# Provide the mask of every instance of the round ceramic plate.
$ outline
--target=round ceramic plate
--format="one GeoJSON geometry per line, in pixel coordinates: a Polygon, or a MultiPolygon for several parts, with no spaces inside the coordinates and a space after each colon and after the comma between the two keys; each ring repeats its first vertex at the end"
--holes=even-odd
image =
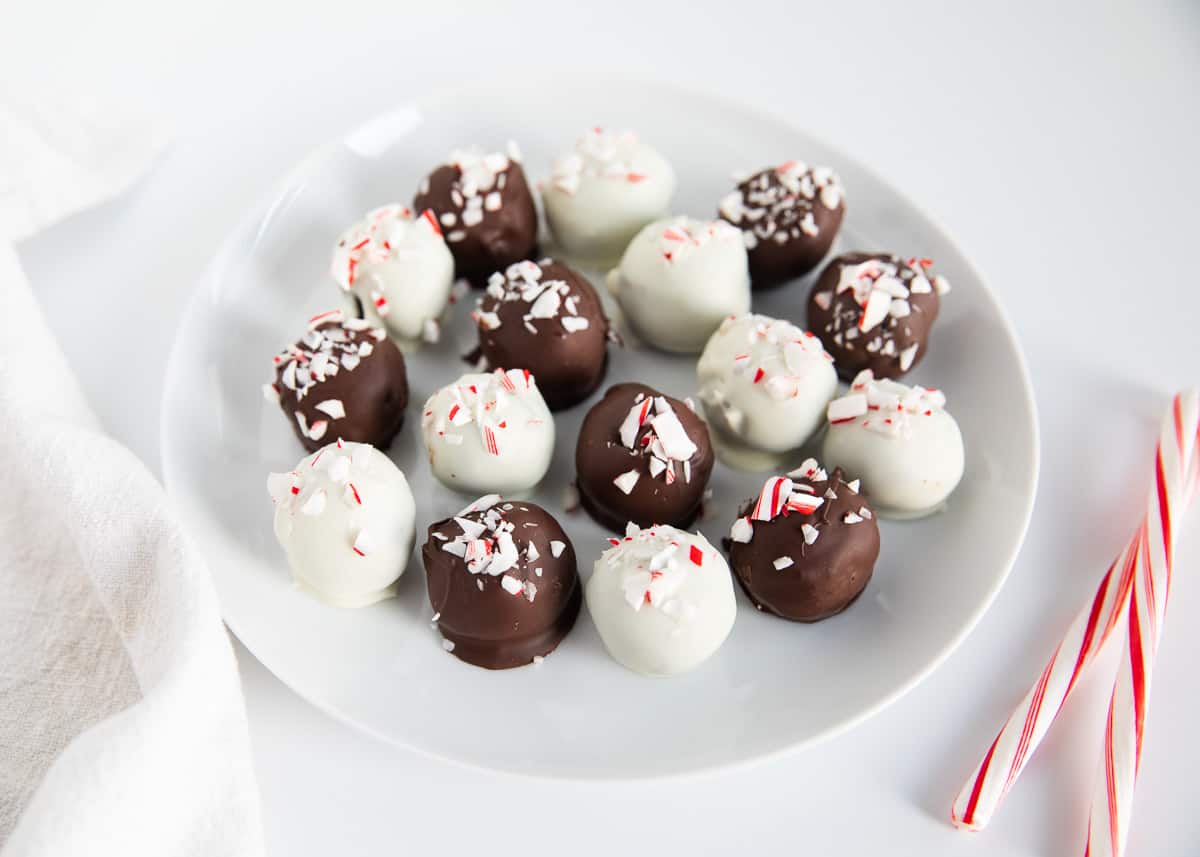
{"type": "MultiPolygon", "coordinates": [[[[545,78],[479,85],[392,110],[316,153],[234,231],[213,263],[180,329],[167,376],[162,428],[163,468],[168,490],[208,558],[229,627],[268,668],[315,705],[384,740],[461,763],[530,774],[577,778],[629,778],[680,774],[758,759],[820,739],[859,722],[915,685],[955,648],[984,612],[1005,579],[1023,538],[1035,493],[1038,453],[1033,397],[1022,354],[996,298],[946,234],[889,185],[817,138],[743,105],[647,82],[545,78]],[[466,665],[444,651],[431,619],[419,555],[414,553],[395,599],[360,610],[332,609],[294,587],[272,531],[266,474],[291,469],[303,454],[283,414],[261,396],[274,352],[298,337],[310,315],[341,302],[328,273],[330,250],[341,230],[375,205],[410,201],[420,178],[455,147],[519,142],[530,177],[541,177],[583,129],[596,125],[635,129],[669,158],[679,174],[676,212],[711,218],[734,173],[794,158],[835,167],[847,188],[848,218],[834,250],[884,249],[933,259],[952,283],[926,357],[908,380],[944,389],[966,441],[966,476],[945,510],[921,522],[882,522],[882,556],[865,594],[845,613],[815,625],[794,624],[756,612],[739,591],[736,625],[722,649],[693,673],[671,679],[647,679],[627,671],[606,654],[585,608],[563,644],[540,665],[495,673],[466,665]]],[[[420,406],[429,394],[467,369],[461,357],[475,345],[471,296],[449,308],[441,342],[408,357],[412,398],[405,428],[389,452],[414,486],[419,542],[427,526],[469,502],[433,480],[420,443],[420,406]]],[[[576,547],[585,579],[608,536],[582,513],[566,513],[562,497],[573,476],[573,442],[590,401],[557,416],[558,443],[550,473],[533,499],[558,515],[576,547]]],[[[612,348],[607,384],[636,378],[680,398],[695,393],[694,360],[629,345],[612,348]]],[[[712,501],[699,529],[719,545],[741,501],[756,494],[764,476],[716,465],[712,501]]],[[[808,280],[754,298],[754,311],[803,323],[808,280]]]]}

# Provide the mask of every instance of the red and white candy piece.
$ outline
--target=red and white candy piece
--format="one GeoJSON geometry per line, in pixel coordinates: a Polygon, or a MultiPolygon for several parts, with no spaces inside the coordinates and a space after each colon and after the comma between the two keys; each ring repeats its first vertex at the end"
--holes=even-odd
{"type": "Polygon", "coordinates": [[[1163,616],[1177,521],[1194,495],[1200,436],[1200,408],[1195,390],[1176,397],[1160,431],[1153,484],[1140,526],[1105,574],[1093,598],[1080,610],[1034,685],[995,738],[978,767],[960,790],[950,813],[954,825],[975,831],[984,828],[1044,737],[1084,668],[1093,660],[1114,628],[1127,627],[1130,634],[1110,707],[1104,757],[1105,775],[1097,789],[1086,854],[1121,855],[1127,834],[1148,688],[1148,674],[1163,616]]]}

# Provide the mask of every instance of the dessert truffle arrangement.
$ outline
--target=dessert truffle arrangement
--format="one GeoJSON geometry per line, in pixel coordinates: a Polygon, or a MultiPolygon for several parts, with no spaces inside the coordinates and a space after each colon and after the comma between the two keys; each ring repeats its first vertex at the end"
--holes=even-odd
{"type": "Polygon", "coordinates": [[[290,471],[267,477],[276,535],[297,586],[336,607],[363,607],[396,594],[422,525],[426,593],[443,649],[466,664],[496,670],[539,664],[566,639],[584,605],[611,659],[637,674],[668,677],[695,669],[718,653],[735,628],[739,587],[757,611],[794,622],[814,623],[839,614],[863,594],[886,550],[878,518],[919,518],[941,510],[963,478],[966,460],[962,435],[940,389],[901,382],[926,356],[949,284],[929,259],[871,250],[848,250],[828,261],[781,319],[752,311],[763,289],[783,296],[829,256],[847,213],[847,192],[833,169],[790,159],[736,179],[736,187],[712,200],[711,221],[672,209],[677,176],[666,156],[632,132],[592,128],[529,182],[518,147],[457,149],[419,180],[410,205],[380,204],[331,240],[330,275],[343,306],[311,317],[299,339],[274,356],[264,396],[280,408],[306,456],[290,471]],[[415,387],[426,398],[408,431],[419,436],[432,477],[465,504],[458,513],[435,521],[386,451],[406,424],[412,353],[435,348],[450,325],[476,343],[471,353],[426,363],[415,387]],[[644,361],[695,359],[695,384],[687,389],[655,389],[635,377],[612,377],[614,348],[639,352],[644,361]],[[542,489],[559,447],[574,475],[569,502],[548,502],[542,489]],[[714,498],[709,482],[717,466],[741,473],[738,494],[714,498]],[[576,434],[555,423],[572,408],[583,418],[576,434]],[[590,519],[613,534],[603,541],[583,525],[590,519]],[[721,533],[712,543],[695,526],[721,533]]]}

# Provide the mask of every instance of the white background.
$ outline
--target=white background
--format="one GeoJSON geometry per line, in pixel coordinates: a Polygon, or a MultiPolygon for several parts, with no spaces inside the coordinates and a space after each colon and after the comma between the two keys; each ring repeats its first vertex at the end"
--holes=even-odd
{"type": "MultiPolygon", "coordinates": [[[[158,410],[165,356],[194,281],[239,214],[312,148],[379,111],[439,86],[517,65],[549,74],[580,65],[686,80],[787,116],[878,170],[946,226],[1002,296],[1026,348],[1037,394],[1043,443],[1042,483],[1027,544],[995,606],[956,654],[917,690],[863,726],[819,747],[725,775],[627,786],[547,783],[463,770],[376,743],[325,717],[282,686],[244,648],[239,651],[272,854],[493,853],[727,853],[742,849],[791,854],[1081,854],[1109,679],[1098,669],[1084,683],[988,832],[969,836],[948,826],[950,800],[1139,516],[1158,416],[1170,390],[1200,381],[1200,290],[1194,262],[1200,225],[1200,3],[941,4],[916,0],[900,3],[540,4],[285,4],[125,2],[23,5],[0,0],[0,83],[16,81],[14,69],[142,102],[175,125],[175,144],[131,195],[26,242],[21,258],[95,407],[111,431],[158,470],[158,410]]],[[[1130,850],[1133,855],[1195,854],[1200,844],[1200,816],[1194,809],[1200,689],[1193,657],[1200,640],[1200,520],[1188,520],[1154,685],[1130,850]]]]}

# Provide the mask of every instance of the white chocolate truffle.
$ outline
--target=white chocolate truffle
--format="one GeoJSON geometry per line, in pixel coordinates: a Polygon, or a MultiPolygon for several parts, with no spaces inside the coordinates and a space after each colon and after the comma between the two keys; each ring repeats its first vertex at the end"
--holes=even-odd
{"type": "Polygon", "coordinates": [[[610,133],[594,127],[576,142],[575,150],[555,161],[551,177],[541,184],[541,190],[547,221],[556,241],[570,255],[593,261],[614,261],[643,226],[668,214],[676,180],[672,167],[657,151],[639,140],[633,132],[610,133]]]}
{"type": "Polygon", "coordinates": [[[522,494],[537,485],[546,473],[553,453],[555,430],[553,419],[531,373],[522,369],[498,370],[491,373],[465,375],[434,393],[424,406],[422,420],[423,438],[433,472],[442,483],[453,489],[468,493],[522,494]]]}
{"type": "Polygon", "coordinates": [[[643,530],[630,523],[625,540],[610,539],[612,546],[599,557],[585,589],[588,609],[605,646],[614,659],[634,672],[650,676],[670,676],[690,671],[714,654],[731,632],[737,610],[730,569],[723,556],[702,536],[660,524],[643,530]]]}
{"type": "Polygon", "coordinates": [[[394,595],[396,582],[408,564],[415,536],[415,502],[406,477],[387,456],[371,445],[338,440],[305,457],[291,473],[272,473],[266,485],[275,505],[274,532],[285,551],[295,583],[332,606],[362,607],[394,595]]]}
{"type": "Polygon", "coordinates": [[[340,237],[333,251],[331,271],[336,282],[347,295],[357,299],[364,315],[373,325],[384,327],[402,343],[437,340],[441,317],[450,295],[454,274],[454,262],[432,210],[414,218],[411,210],[398,204],[390,204],[373,210],[340,237]]]}
{"type": "Polygon", "coordinates": [[[959,428],[953,417],[944,410],[945,397],[940,391],[908,386],[891,380],[876,380],[869,369],[856,376],[848,394],[831,402],[828,409],[829,430],[824,440],[823,457],[828,467],[837,466],[861,476],[864,489],[879,513],[898,518],[922,517],[936,511],[957,486],[964,472],[964,446],[959,428]]]}
{"type": "Polygon", "coordinates": [[[786,321],[753,313],[726,319],[708,341],[697,365],[699,395],[711,423],[719,430],[750,447],[772,453],[782,453],[799,448],[822,426],[827,405],[837,392],[837,377],[832,360],[817,337],[786,321]]]}
{"type": "Polygon", "coordinates": [[[609,273],[608,285],[634,332],[649,343],[667,352],[698,353],[725,318],[750,311],[750,280],[745,246],[740,231],[724,221],[701,221],[683,216],[655,222],[644,228],[628,246],[618,268],[609,273]]]}

